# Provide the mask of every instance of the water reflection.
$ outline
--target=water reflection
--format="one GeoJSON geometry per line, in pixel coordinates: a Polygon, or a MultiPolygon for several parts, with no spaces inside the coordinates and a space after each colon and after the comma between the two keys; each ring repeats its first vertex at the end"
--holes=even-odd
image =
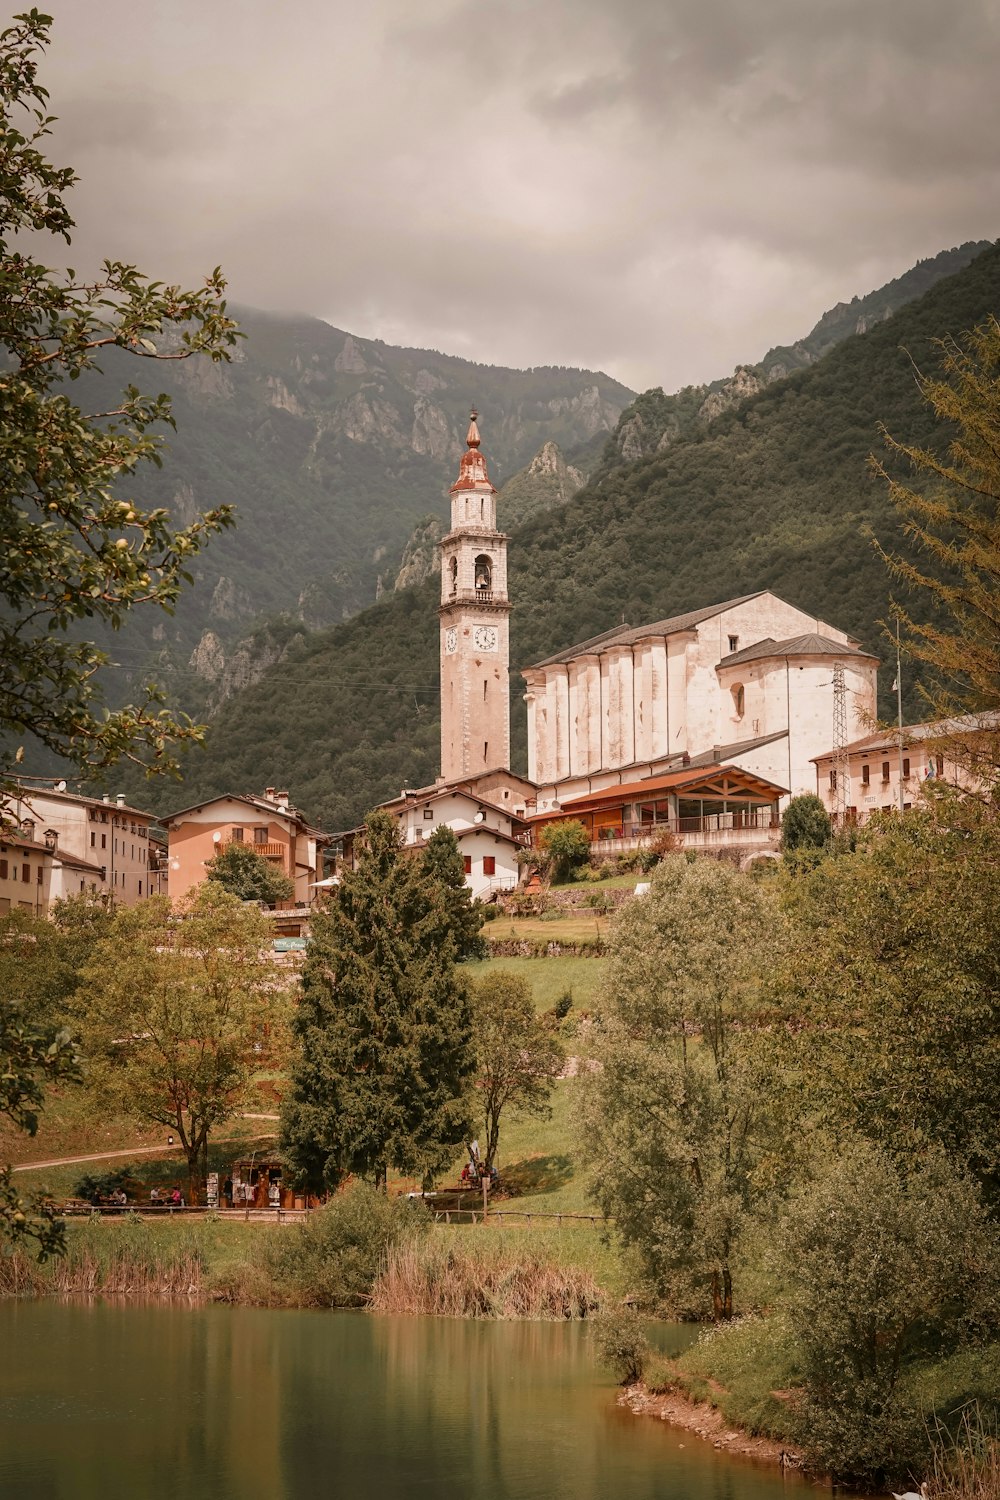
{"type": "Polygon", "coordinates": [[[446,1493],[467,1500],[601,1500],[621,1496],[677,1500],[777,1500],[787,1486],[777,1474],[725,1458],[695,1439],[616,1408],[611,1382],[595,1374],[585,1327],[374,1318],[361,1314],[284,1313],[168,1305],[63,1304],[0,1303],[0,1493],[48,1500],[151,1499],[184,1495],[196,1500],[304,1500],[318,1493],[353,1500],[409,1500],[446,1493]]]}

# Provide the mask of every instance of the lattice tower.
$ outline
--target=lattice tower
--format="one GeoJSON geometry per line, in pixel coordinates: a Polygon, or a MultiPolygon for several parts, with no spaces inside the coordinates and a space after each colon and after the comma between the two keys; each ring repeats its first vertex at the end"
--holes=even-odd
{"type": "Polygon", "coordinates": [[[843,663],[837,663],[833,670],[833,691],[834,695],[833,712],[833,760],[836,778],[835,795],[835,814],[837,827],[843,828],[846,822],[846,815],[849,802],[849,761],[847,753],[847,692],[843,663]]]}

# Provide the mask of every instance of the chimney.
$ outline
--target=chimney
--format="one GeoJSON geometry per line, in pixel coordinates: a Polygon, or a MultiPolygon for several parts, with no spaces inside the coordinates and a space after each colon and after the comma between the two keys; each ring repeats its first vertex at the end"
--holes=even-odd
{"type": "Polygon", "coordinates": [[[276,800],[279,806],[287,809],[289,805],[289,794],[287,790],[279,790],[276,794],[276,800]]]}
{"type": "Polygon", "coordinates": [[[273,802],[275,799],[275,789],[272,785],[265,788],[265,799],[273,802]]]}
{"type": "Polygon", "coordinates": [[[116,795],[116,805],[119,807],[123,807],[125,804],[125,795],[121,793],[116,795]]]}
{"type": "Polygon", "coordinates": [[[55,851],[58,841],[58,829],[49,828],[44,831],[44,841],[48,849],[55,851]]]}
{"type": "Polygon", "coordinates": [[[102,798],[103,803],[107,804],[110,802],[110,798],[108,794],[104,794],[102,798]]]}

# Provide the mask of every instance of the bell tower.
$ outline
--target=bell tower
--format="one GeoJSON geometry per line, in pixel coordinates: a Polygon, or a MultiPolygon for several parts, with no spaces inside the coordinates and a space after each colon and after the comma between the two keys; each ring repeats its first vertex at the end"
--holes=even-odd
{"type": "Polygon", "coordinates": [[[509,766],[509,647],[506,551],[507,537],[496,528],[496,492],[488,476],[477,423],[478,413],[473,409],[458,477],[451,489],[451,526],[442,540],[440,627],[441,696],[441,778],[451,780],[509,766]]]}

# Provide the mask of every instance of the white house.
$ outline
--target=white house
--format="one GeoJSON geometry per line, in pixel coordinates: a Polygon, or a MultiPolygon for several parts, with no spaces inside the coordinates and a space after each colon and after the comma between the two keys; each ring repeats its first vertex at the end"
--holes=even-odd
{"type": "Polygon", "coordinates": [[[123,796],[90,796],[68,792],[65,782],[52,783],[25,777],[7,803],[7,813],[26,837],[48,844],[53,852],[53,873],[50,896],[53,900],[86,890],[107,896],[117,904],[131,905],[155,893],[156,882],[150,878],[149,833],[153,815],[127,805],[123,796]]]}
{"type": "MultiPolygon", "coordinates": [[[[437,828],[443,826],[453,831],[465,864],[466,882],[475,898],[485,898],[497,891],[516,887],[519,873],[517,855],[527,842],[523,812],[527,789],[522,779],[511,773],[495,772],[484,778],[439,783],[419,789],[406,789],[396,798],[379,805],[398,819],[405,848],[415,850],[423,847],[437,828]],[[487,795],[482,795],[478,782],[488,780],[487,795]]],[[[363,830],[359,827],[340,835],[343,863],[352,869],[356,861],[358,836],[363,830]]]]}

